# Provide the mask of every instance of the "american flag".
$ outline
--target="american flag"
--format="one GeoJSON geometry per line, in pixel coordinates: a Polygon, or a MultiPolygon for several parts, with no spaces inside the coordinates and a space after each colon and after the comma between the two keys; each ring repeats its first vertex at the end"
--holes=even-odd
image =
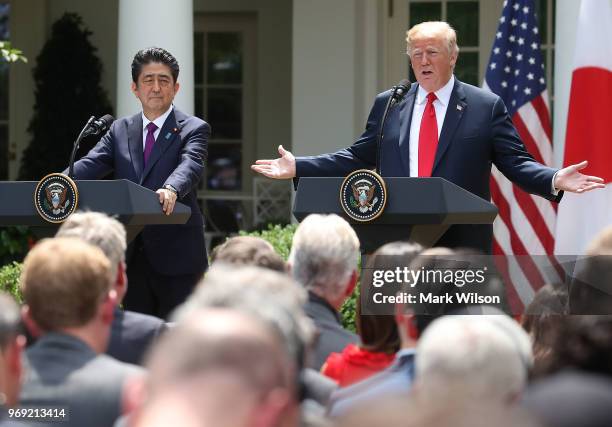
{"type": "MultiPolygon", "coordinates": [[[[541,50],[539,33],[533,0],[505,0],[485,77],[484,86],[502,98],[518,132],[527,149],[537,161],[550,166],[553,159],[551,126],[544,67],[541,50]]],[[[553,253],[556,216],[556,206],[543,198],[526,193],[509,181],[494,167],[491,180],[492,199],[499,209],[499,215],[494,223],[494,234],[493,255],[549,255],[553,253]]],[[[498,257],[500,270],[512,286],[508,287],[509,297],[515,309],[530,302],[536,290],[548,281],[549,266],[548,257],[532,256],[508,257],[498,257]]]]}

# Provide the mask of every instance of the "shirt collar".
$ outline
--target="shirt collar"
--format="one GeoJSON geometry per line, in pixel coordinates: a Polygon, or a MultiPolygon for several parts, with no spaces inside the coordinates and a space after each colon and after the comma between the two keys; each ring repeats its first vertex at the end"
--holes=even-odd
{"type": "MultiPolygon", "coordinates": [[[[163,114],[152,121],[158,127],[156,128],[161,129],[166,120],[172,111],[173,109],[173,104],[171,104],[171,105],[167,111],[163,114]]],[[[143,112],[142,111],[143,130],[147,128],[146,127],[151,121],[152,120],[147,119],[143,112]]]]}
{"type": "MultiPolygon", "coordinates": [[[[449,102],[452,92],[454,85],[455,79],[453,74],[447,83],[443,87],[438,90],[434,92],[438,100],[443,106],[447,106],[449,102]]],[[[428,93],[423,87],[419,85],[417,94],[416,103],[421,104],[426,102],[428,93]]]]}

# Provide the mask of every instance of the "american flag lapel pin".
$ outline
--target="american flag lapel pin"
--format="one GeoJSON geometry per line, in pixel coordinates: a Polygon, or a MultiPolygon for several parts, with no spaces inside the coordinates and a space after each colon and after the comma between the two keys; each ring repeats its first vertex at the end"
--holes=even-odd
{"type": "Polygon", "coordinates": [[[458,111],[462,111],[463,109],[463,107],[459,104],[458,103],[456,107],[458,111]]]}

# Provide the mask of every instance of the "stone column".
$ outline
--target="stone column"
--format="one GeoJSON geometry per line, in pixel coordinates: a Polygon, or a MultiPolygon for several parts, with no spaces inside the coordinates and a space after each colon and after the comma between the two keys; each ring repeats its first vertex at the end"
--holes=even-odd
{"type": "Polygon", "coordinates": [[[179,79],[180,89],[175,98],[175,106],[187,114],[194,114],[194,71],[193,48],[193,0],[120,0],[118,17],[117,84],[117,117],[133,114],[141,110],[141,105],[130,90],[131,78],[131,64],[133,57],[138,50],[147,47],[155,46],[164,48],[176,57],[180,67],[179,79]]]}

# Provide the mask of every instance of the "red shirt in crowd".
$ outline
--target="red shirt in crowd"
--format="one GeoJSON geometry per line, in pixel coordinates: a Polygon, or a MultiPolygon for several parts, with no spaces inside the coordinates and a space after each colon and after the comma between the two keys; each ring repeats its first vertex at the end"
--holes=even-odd
{"type": "Polygon", "coordinates": [[[374,374],[383,370],[391,364],[395,358],[395,354],[389,354],[377,352],[372,352],[362,349],[354,344],[350,344],[340,353],[331,353],[327,359],[321,370],[323,374],[336,381],[341,388],[362,380],[374,374]]]}

